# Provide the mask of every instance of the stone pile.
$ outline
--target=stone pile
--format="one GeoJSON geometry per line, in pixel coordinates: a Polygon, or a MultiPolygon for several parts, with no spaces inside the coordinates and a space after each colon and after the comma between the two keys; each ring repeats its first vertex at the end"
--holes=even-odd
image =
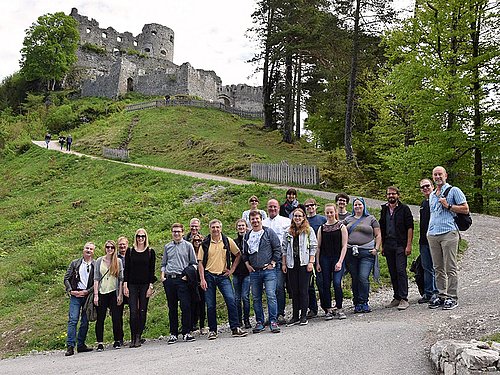
{"type": "Polygon", "coordinates": [[[430,357],[439,372],[448,375],[459,375],[496,374],[500,374],[500,343],[494,342],[490,343],[473,340],[466,342],[454,340],[443,340],[435,343],[431,348],[430,357]]]}

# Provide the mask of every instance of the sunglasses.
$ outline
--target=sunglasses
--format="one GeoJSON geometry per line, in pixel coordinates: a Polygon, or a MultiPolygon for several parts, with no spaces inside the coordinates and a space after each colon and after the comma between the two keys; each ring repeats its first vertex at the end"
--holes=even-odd
{"type": "Polygon", "coordinates": [[[306,204],[305,207],[307,208],[311,207],[315,207],[317,205],[313,204],[306,204]]]}
{"type": "Polygon", "coordinates": [[[91,272],[90,271],[90,265],[87,264],[86,269],[87,269],[87,273],[91,272]]]}
{"type": "Polygon", "coordinates": [[[430,188],[432,186],[430,184],[427,184],[420,186],[420,189],[430,188]]]}
{"type": "Polygon", "coordinates": [[[251,200],[248,202],[254,202],[258,203],[260,201],[256,200],[251,200]]]}
{"type": "Polygon", "coordinates": [[[196,239],[192,241],[198,243],[202,242],[202,240],[196,239]]]}
{"type": "Polygon", "coordinates": [[[108,249],[115,249],[115,246],[111,245],[106,245],[105,248],[108,249]]]}
{"type": "Polygon", "coordinates": [[[293,215],[294,218],[302,218],[305,216],[301,215],[293,215]]]}
{"type": "Polygon", "coordinates": [[[142,234],[137,234],[136,237],[139,238],[146,238],[146,235],[142,234]]]}

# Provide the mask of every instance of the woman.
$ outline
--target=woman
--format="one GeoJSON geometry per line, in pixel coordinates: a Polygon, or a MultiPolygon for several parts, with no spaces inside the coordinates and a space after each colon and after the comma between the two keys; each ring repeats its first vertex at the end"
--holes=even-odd
{"type": "MultiPolygon", "coordinates": [[[[204,335],[208,333],[208,329],[205,325],[206,315],[206,310],[205,295],[204,290],[200,287],[200,282],[198,279],[198,289],[196,294],[192,298],[192,313],[193,331],[197,330],[196,326],[199,321],[200,334],[204,335]]],[[[202,234],[198,233],[191,236],[191,242],[194,248],[197,257],[198,257],[198,253],[204,238],[202,234]]],[[[197,272],[197,278],[199,275],[197,272]]]]}
{"type": "Polygon", "coordinates": [[[105,244],[105,255],[97,259],[95,266],[94,279],[94,303],[97,307],[97,319],[95,327],[96,337],[98,344],[97,351],[104,351],[103,343],[104,327],[104,323],[108,308],[110,309],[113,325],[114,347],[118,349],[121,347],[120,340],[121,340],[120,333],[124,330],[118,326],[120,323],[118,306],[122,304],[123,296],[122,291],[123,273],[122,262],[118,259],[115,242],[111,240],[107,240],[105,244]]]}
{"type": "MultiPolygon", "coordinates": [[[[252,328],[249,320],[250,314],[250,274],[244,262],[240,261],[233,274],[232,278],[236,303],[240,325],[247,329],[252,328]]],[[[243,249],[243,245],[244,237],[248,229],[245,219],[239,219],[236,223],[237,236],[234,240],[239,249],[243,249]]],[[[232,261],[234,262],[236,256],[232,255],[232,261]]]]}
{"type": "Polygon", "coordinates": [[[259,202],[258,198],[254,195],[252,195],[248,200],[249,206],[250,204],[250,209],[243,212],[242,217],[246,222],[247,223],[247,227],[251,227],[249,216],[250,211],[254,210],[258,210],[261,214],[263,222],[267,217],[266,211],[258,209],[259,202]]]}
{"type": "Polygon", "coordinates": [[[331,320],[335,316],[339,319],[345,319],[346,316],[342,309],[343,299],[342,278],[345,271],[344,260],[347,252],[348,232],[346,227],[337,218],[337,214],[336,207],[334,203],[325,204],[325,214],[327,218],[327,222],[318,229],[318,250],[316,256],[316,271],[322,275],[323,285],[323,290],[320,295],[325,299],[321,303],[326,310],[325,320],[331,320]],[[336,312],[332,307],[332,300],[331,291],[332,273],[333,275],[333,285],[335,296],[335,306],[336,312]]]}
{"type": "Polygon", "coordinates": [[[292,221],[289,229],[284,233],[282,248],[282,271],[288,275],[288,283],[292,296],[293,316],[287,325],[293,325],[300,322],[300,326],[308,324],[306,315],[309,302],[308,292],[311,274],[313,270],[317,248],[317,240],[314,231],[309,225],[304,210],[300,208],[296,208],[292,213],[292,221]]]}
{"type": "Polygon", "coordinates": [[[146,322],[147,310],[148,301],[153,292],[153,285],[156,280],[155,273],[155,261],[156,257],[154,249],[149,247],[149,242],[147,233],[145,229],[141,228],[136,231],[133,247],[126,252],[125,261],[124,284],[123,283],[124,295],[129,298],[130,318],[131,342],[130,347],[140,347],[142,343],[141,338],[146,322]]]}
{"type": "MultiPolygon", "coordinates": [[[[125,267],[125,257],[126,253],[129,248],[129,241],[127,237],[122,236],[117,239],[118,253],[118,259],[122,262],[123,270],[125,267]]],[[[119,339],[118,343],[120,347],[124,344],[123,320],[124,306],[128,303],[128,298],[124,296],[122,304],[118,306],[119,316],[119,323],[118,325],[120,329],[119,339]]],[[[116,341],[114,345],[116,348],[116,341]]]]}
{"type": "Polygon", "coordinates": [[[346,262],[347,267],[352,277],[352,286],[353,300],[355,307],[354,313],[370,313],[371,309],[368,303],[369,293],[370,289],[369,276],[375,264],[378,250],[381,244],[381,237],[380,226],[377,220],[368,212],[365,202],[363,198],[355,198],[353,201],[353,210],[352,215],[346,218],[345,222],[349,234],[348,239],[346,262]]]}

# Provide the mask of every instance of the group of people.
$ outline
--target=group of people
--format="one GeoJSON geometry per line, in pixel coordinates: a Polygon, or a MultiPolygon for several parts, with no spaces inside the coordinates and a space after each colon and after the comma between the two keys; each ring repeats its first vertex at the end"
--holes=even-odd
{"type": "MultiPolygon", "coordinates": [[[[257,334],[269,327],[270,332],[279,333],[282,326],[307,325],[308,319],[318,314],[315,283],[319,292],[319,305],[324,311],[324,320],[344,319],[342,279],[347,270],[351,276],[354,313],[369,313],[370,274],[379,277],[378,252],[386,258],[394,293],[393,300],[385,307],[403,310],[409,307],[408,296],[407,257],[411,252],[413,237],[413,218],[409,207],[400,201],[398,187],[391,186],[386,189],[387,202],[383,204],[379,221],[369,213],[364,198],[357,197],[352,200],[352,213],[347,212],[350,197],[342,192],[324,207],[325,216],[317,214],[318,204],[312,197],[299,204],[296,189],[288,189],[283,205],[275,199],[268,200],[267,211],[258,209],[259,199],[255,195],[249,198],[249,208],[236,223],[237,236],[233,239],[223,233],[221,220],[215,219],[209,222],[209,234],[202,236],[200,219],[192,218],[187,233],[181,223],[171,225],[172,240],[164,246],[160,272],[168,306],[170,336],[167,342],[174,345],[180,337],[187,342],[194,341],[193,331],[198,330],[210,340],[217,339],[217,288],[224,299],[232,337],[245,337],[250,329],[257,334]],[[292,298],[292,315],[285,321],[286,290],[292,298]],[[250,324],[250,290],[252,295],[255,323],[250,324]],[[264,312],[263,293],[267,300],[267,319],[264,312]],[[181,312],[181,326],[179,330],[179,304],[181,312]]],[[[155,283],[155,251],[150,248],[146,229],[136,230],[133,246],[129,247],[126,237],[104,243],[105,255],[94,261],[94,243],[85,244],[82,258],[74,260],[70,265],[64,279],[70,302],[66,355],[93,350],[84,344],[89,324],[83,308],[89,292],[93,291],[94,303],[97,307],[96,335],[98,352],[104,350],[103,339],[104,321],[109,307],[113,324],[114,348],[123,347],[123,305],[128,302],[130,310],[131,347],[140,347],[143,341],[142,336],[146,321],[148,301],[155,283]],[[77,323],[80,318],[80,327],[77,335],[77,323]]],[[[424,294],[418,303],[428,303],[430,308],[454,309],[457,305],[457,266],[458,231],[453,219],[454,213],[468,213],[468,205],[461,190],[446,183],[447,175],[443,166],[433,169],[433,183],[428,179],[420,180],[420,188],[425,198],[421,205],[420,246],[425,283],[424,294]]]]}
{"type": "MultiPolygon", "coordinates": [[[[71,147],[73,140],[72,136],[70,134],[65,137],[66,136],[60,135],[58,138],[58,142],[60,146],[60,150],[63,150],[64,145],[66,144],[66,151],[71,151],[71,147]]],[[[44,140],[45,140],[47,150],[49,148],[49,144],[52,138],[52,136],[50,133],[46,133],[44,140]]]]}

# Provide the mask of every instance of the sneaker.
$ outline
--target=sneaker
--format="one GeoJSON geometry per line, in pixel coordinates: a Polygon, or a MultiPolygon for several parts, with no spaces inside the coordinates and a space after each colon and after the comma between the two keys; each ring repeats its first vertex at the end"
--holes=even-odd
{"type": "Polygon", "coordinates": [[[386,307],[384,308],[392,308],[397,307],[399,306],[401,301],[395,298],[388,304],[384,306],[386,307]]]}
{"type": "Polygon", "coordinates": [[[273,322],[272,322],[270,326],[270,329],[272,333],[278,333],[280,332],[280,328],[278,324],[279,323],[273,322]]]}
{"type": "Polygon", "coordinates": [[[317,311],[315,311],[309,310],[306,316],[309,319],[315,318],[317,315],[317,311]]]}
{"type": "Polygon", "coordinates": [[[344,310],[338,309],[336,314],[336,318],[340,320],[346,319],[347,318],[345,313],[342,311],[344,310]]]}
{"type": "Polygon", "coordinates": [[[251,329],[252,327],[250,323],[249,319],[245,319],[244,322],[244,328],[247,329],[251,329]]]}
{"type": "Polygon", "coordinates": [[[363,311],[363,306],[360,304],[356,304],[358,305],[355,305],[354,309],[354,313],[362,313],[363,311]]]}
{"type": "Polygon", "coordinates": [[[115,341],[113,345],[113,348],[117,349],[121,349],[122,343],[121,345],[120,341],[115,341]]]}
{"type": "Polygon", "coordinates": [[[399,304],[397,308],[399,309],[397,310],[406,310],[409,306],[409,302],[403,299],[401,300],[400,300],[399,304]]]}
{"type": "Polygon", "coordinates": [[[238,327],[232,330],[232,336],[235,337],[243,337],[247,336],[248,332],[247,332],[243,330],[239,327],[238,327]]]}
{"type": "Polygon", "coordinates": [[[298,318],[293,318],[289,320],[286,324],[287,327],[295,325],[299,323],[300,321],[300,319],[298,318]]]}
{"type": "Polygon", "coordinates": [[[97,349],[97,350],[95,351],[100,352],[104,351],[104,347],[103,344],[98,344],[97,349]]]}
{"type": "Polygon", "coordinates": [[[362,304],[362,313],[370,313],[372,311],[369,305],[367,304],[369,303],[366,303],[362,304]]]}
{"type": "Polygon", "coordinates": [[[77,352],[80,353],[89,352],[93,350],[93,348],[90,348],[85,345],[83,345],[78,347],[77,348],[77,352]]]}
{"type": "Polygon", "coordinates": [[[258,321],[252,331],[254,333],[259,333],[265,330],[265,328],[263,324],[259,322],[258,321]]]}
{"type": "Polygon", "coordinates": [[[445,300],[442,309],[445,310],[450,310],[455,309],[458,305],[458,301],[450,298],[449,298],[445,300]]]}
{"type": "Polygon", "coordinates": [[[279,314],[277,320],[278,324],[283,325],[287,324],[286,323],[286,321],[283,315],[281,314],[279,314]]]}
{"type": "Polygon", "coordinates": [[[325,314],[325,318],[323,318],[327,321],[332,320],[334,318],[334,314],[332,312],[329,311],[325,314]]]}
{"type": "Polygon", "coordinates": [[[167,339],[167,344],[174,344],[178,341],[178,337],[175,335],[170,335],[168,341],[167,339]]]}
{"type": "Polygon", "coordinates": [[[442,307],[444,305],[444,301],[443,299],[436,296],[430,300],[428,307],[431,309],[434,309],[442,307]]]}
{"type": "Polygon", "coordinates": [[[214,340],[218,338],[218,334],[214,331],[209,331],[207,338],[209,340],[214,340]]]}
{"type": "Polygon", "coordinates": [[[431,297],[429,297],[424,295],[423,297],[418,300],[418,304],[422,304],[429,303],[431,301],[431,297]]]}
{"type": "Polygon", "coordinates": [[[207,327],[204,327],[200,329],[200,333],[201,335],[205,335],[208,334],[209,331],[207,327]]]}
{"type": "Polygon", "coordinates": [[[306,325],[308,324],[308,320],[306,315],[305,317],[301,317],[300,320],[300,325],[306,325]]]}
{"type": "Polygon", "coordinates": [[[188,333],[183,335],[183,341],[188,342],[192,342],[196,340],[190,333],[188,333]]]}
{"type": "Polygon", "coordinates": [[[74,347],[70,346],[68,346],[66,352],[65,351],[65,356],[70,356],[74,355],[74,347]]]}

